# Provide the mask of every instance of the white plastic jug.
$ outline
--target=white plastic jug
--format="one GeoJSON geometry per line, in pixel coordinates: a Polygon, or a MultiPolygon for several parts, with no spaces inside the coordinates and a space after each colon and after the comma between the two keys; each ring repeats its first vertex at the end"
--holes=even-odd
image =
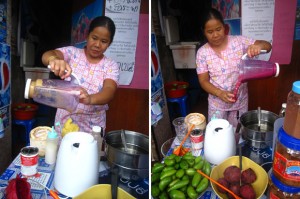
{"type": "Polygon", "coordinates": [[[212,164],[218,165],[219,164],[224,160],[231,156],[234,156],[236,153],[236,145],[233,127],[232,126],[227,120],[223,119],[214,119],[207,124],[206,129],[204,141],[204,156],[206,160],[212,164]]]}
{"type": "Polygon", "coordinates": [[[90,187],[94,185],[98,184],[99,166],[98,150],[97,143],[94,139],[92,135],[82,132],[73,132],[64,136],[61,143],[58,153],[54,179],[54,188],[62,194],[71,197],[77,196],[78,195],[90,187]]]}

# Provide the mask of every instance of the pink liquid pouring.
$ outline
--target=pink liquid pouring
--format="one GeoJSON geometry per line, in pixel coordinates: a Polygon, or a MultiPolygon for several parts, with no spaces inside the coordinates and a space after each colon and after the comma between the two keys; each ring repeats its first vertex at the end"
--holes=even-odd
{"type": "Polygon", "coordinates": [[[277,77],[279,74],[279,67],[278,63],[268,62],[270,61],[256,60],[242,60],[241,63],[240,70],[240,74],[238,80],[236,84],[233,92],[234,94],[234,98],[236,101],[239,88],[242,83],[249,82],[247,81],[261,79],[272,77],[277,77]]]}

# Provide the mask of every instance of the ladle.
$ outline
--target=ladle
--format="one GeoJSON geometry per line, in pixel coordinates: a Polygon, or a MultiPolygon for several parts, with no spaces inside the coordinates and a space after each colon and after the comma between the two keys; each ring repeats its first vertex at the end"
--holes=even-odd
{"type": "Polygon", "coordinates": [[[258,131],[260,131],[261,127],[261,109],[262,108],[258,107],[258,116],[257,114],[258,118],[258,131]]]}
{"type": "Polygon", "coordinates": [[[121,133],[121,137],[122,143],[125,149],[125,152],[128,152],[128,150],[126,142],[125,132],[122,128],[121,133]]]}
{"type": "Polygon", "coordinates": [[[236,199],[242,199],[242,198],[238,196],[233,192],[221,184],[217,182],[217,181],[212,178],[208,176],[200,170],[197,170],[198,174],[199,173],[206,178],[209,179],[209,180],[217,185],[228,192],[229,193],[236,199]]]}

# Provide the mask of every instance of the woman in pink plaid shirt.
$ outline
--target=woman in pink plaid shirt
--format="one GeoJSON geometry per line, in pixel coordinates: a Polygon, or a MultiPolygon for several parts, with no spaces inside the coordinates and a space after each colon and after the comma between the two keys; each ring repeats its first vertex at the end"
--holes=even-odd
{"type": "Polygon", "coordinates": [[[242,36],[232,36],[225,34],[225,26],[223,18],[221,14],[218,10],[211,8],[204,19],[204,21],[202,29],[207,41],[197,52],[196,59],[198,77],[201,87],[209,94],[208,99],[208,122],[213,118],[220,118],[228,120],[230,124],[232,124],[235,128],[237,125],[237,114],[241,115],[248,110],[248,91],[246,83],[242,84],[239,91],[239,95],[237,96],[237,100],[234,100],[233,89],[238,79],[239,71],[238,65],[244,53],[247,53],[248,57],[252,57],[258,55],[262,49],[263,50],[270,51],[272,47],[269,42],[261,40],[256,40],[242,36]]]}
{"type": "MultiPolygon", "coordinates": [[[[119,84],[119,68],[116,62],[105,56],[104,53],[113,41],[115,30],[115,24],[109,17],[101,16],[93,19],[90,23],[86,46],[82,49],[71,46],[64,47],[45,52],[42,57],[42,61],[44,65],[50,65],[53,72],[62,79],[69,77],[72,72],[77,75],[83,88],[79,97],[79,104],[77,107],[75,112],[71,113],[63,109],[57,109],[55,120],[55,123],[59,121],[62,126],[70,117],[80,128],[80,131],[87,132],[92,132],[92,127],[96,125],[105,128],[106,126],[106,112],[108,109],[108,104],[113,98],[119,84]]],[[[56,130],[60,133],[59,129],[56,130]]]]}

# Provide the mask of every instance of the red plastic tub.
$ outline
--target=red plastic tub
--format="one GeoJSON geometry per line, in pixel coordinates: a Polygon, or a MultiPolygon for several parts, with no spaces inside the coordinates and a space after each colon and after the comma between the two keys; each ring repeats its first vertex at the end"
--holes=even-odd
{"type": "Polygon", "coordinates": [[[12,114],[14,119],[21,120],[29,120],[34,118],[36,114],[38,109],[38,105],[30,103],[17,103],[12,105],[12,114]]]}
{"type": "Polygon", "coordinates": [[[183,96],[186,95],[187,91],[187,89],[189,86],[190,85],[186,82],[180,81],[174,81],[166,83],[164,87],[165,87],[165,92],[167,97],[170,98],[178,98],[183,96]]]}

